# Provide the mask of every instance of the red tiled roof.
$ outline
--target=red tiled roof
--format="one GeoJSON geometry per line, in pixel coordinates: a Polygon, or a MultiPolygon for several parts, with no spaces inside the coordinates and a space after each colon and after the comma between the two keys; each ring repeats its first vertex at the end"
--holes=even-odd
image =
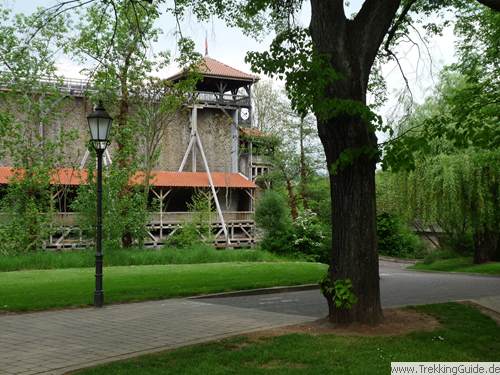
{"type": "MultiPolygon", "coordinates": [[[[74,186],[82,184],[82,181],[87,181],[88,175],[86,170],[82,170],[69,168],[62,168],[56,170],[51,177],[51,184],[58,185],[72,185],[74,186]]],[[[17,176],[21,177],[25,174],[23,170],[16,169],[9,167],[0,167],[0,184],[8,184],[10,180],[17,176]]]]}
{"type": "MultiPolygon", "coordinates": [[[[159,171],[152,171],[151,185],[159,187],[210,187],[208,177],[206,172],[181,172],[159,171]]],[[[256,188],[255,184],[239,173],[212,172],[211,174],[215,187],[238,188],[247,188],[251,189],[256,188]]],[[[55,185],[68,185],[75,186],[86,183],[88,179],[88,175],[87,170],[82,170],[67,168],[62,168],[55,171],[51,178],[51,183],[55,185]]],[[[15,177],[16,170],[10,167],[0,167],[0,184],[8,184],[11,179],[15,177]]],[[[139,172],[131,178],[131,184],[143,183],[144,179],[144,172],[139,172]]],[[[24,173],[20,170],[19,176],[24,173]]]]}
{"type": "MultiPolygon", "coordinates": [[[[207,56],[206,55],[198,65],[198,68],[204,76],[242,80],[255,81],[259,80],[258,76],[246,73],[225,64],[219,61],[207,56]]],[[[185,71],[180,71],[168,79],[172,80],[177,79],[183,75],[185,71]]]]}
{"type": "MultiPolygon", "coordinates": [[[[168,187],[210,187],[207,172],[182,172],[160,171],[153,171],[152,173],[151,184],[155,186],[168,187]]],[[[237,173],[211,172],[211,176],[215,187],[242,188],[254,188],[257,186],[241,174],[237,173]]],[[[138,173],[133,178],[133,182],[141,183],[144,179],[144,173],[138,173]]]]}

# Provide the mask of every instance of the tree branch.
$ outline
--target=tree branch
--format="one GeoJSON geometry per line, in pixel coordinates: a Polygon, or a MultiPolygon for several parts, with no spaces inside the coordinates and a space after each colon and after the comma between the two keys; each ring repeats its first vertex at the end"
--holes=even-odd
{"type": "MultiPolygon", "coordinates": [[[[351,39],[355,45],[355,50],[365,52],[361,59],[362,65],[366,67],[371,67],[376,57],[384,38],[391,26],[402,0],[366,0],[361,9],[353,20],[349,25],[349,34],[352,34],[351,39]]],[[[369,69],[364,72],[366,81],[368,81],[369,69]]]]}
{"type": "Polygon", "coordinates": [[[397,19],[393,24],[387,34],[387,38],[385,43],[384,46],[384,50],[388,50],[390,46],[390,45],[394,38],[398,29],[403,23],[412,6],[412,5],[416,3],[416,0],[409,0],[405,5],[397,19]]]}
{"type": "Polygon", "coordinates": [[[478,2],[487,7],[495,11],[500,11],[500,0],[477,0],[478,2]]]}

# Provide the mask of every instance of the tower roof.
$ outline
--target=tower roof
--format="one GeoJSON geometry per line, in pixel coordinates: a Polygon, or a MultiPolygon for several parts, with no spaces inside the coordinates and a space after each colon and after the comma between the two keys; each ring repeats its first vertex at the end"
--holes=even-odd
{"type": "MultiPolygon", "coordinates": [[[[239,70],[221,62],[208,56],[204,56],[198,65],[198,68],[204,77],[214,78],[225,79],[249,82],[254,82],[259,80],[259,77],[239,70]]],[[[186,72],[183,70],[168,78],[170,80],[174,81],[184,76],[186,72]]]]}

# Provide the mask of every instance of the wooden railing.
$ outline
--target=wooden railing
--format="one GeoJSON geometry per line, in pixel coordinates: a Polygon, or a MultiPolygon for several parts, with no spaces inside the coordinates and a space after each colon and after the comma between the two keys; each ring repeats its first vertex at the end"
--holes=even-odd
{"type": "MultiPolygon", "coordinates": [[[[153,213],[150,213],[150,221],[156,224],[160,223],[171,224],[176,224],[183,223],[191,221],[193,217],[193,213],[189,212],[157,212],[153,213]]],[[[223,217],[226,222],[241,221],[249,221],[254,220],[254,213],[249,211],[227,211],[223,213],[223,217]]],[[[218,215],[215,212],[211,214],[211,222],[216,223],[220,222],[218,215]]]]}
{"type": "MultiPolygon", "coordinates": [[[[244,107],[250,107],[251,105],[250,97],[246,95],[235,95],[226,93],[222,94],[214,92],[202,91],[198,91],[188,95],[188,101],[213,105],[244,107]]],[[[64,78],[58,79],[50,77],[41,77],[39,81],[42,83],[58,88],[61,92],[66,93],[72,96],[83,96],[84,94],[93,90],[91,82],[85,79],[80,79],[64,78]]],[[[0,79],[0,89],[5,89],[10,87],[9,82],[0,79]]],[[[5,77],[5,72],[0,72],[0,78],[3,74],[5,77]]]]}
{"type": "Polygon", "coordinates": [[[249,96],[245,95],[221,94],[213,92],[197,91],[193,95],[190,99],[198,103],[203,103],[211,105],[233,106],[242,107],[250,107],[251,104],[249,96]]]}
{"type": "MultiPolygon", "coordinates": [[[[189,212],[150,212],[150,223],[159,224],[159,223],[170,224],[182,224],[191,221],[193,217],[193,213],[189,212]]],[[[66,227],[78,226],[78,213],[68,212],[64,213],[54,213],[52,223],[57,226],[66,227]]],[[[225,211],[223,214],[225,222],[244,221],[250,221],[254,220],[254,213],[249,211],[225,211]]],[[[10,219],[7,213],[0,213],[0,223],[5,223],[10,219]]],[[[221,221],[216,213],[212,213],[211,222],[215,224],[221,221]]]]}
{"type": "MultiPolygon", "coordinates": [[[[40,77],[38,82],[42,84],[51,86],[56,88],[62,92],[68,94],[72,96],[83,96],[87,92],[92,91],[92,87],[87,79],[60,78],[50,77],[40,77]]],[[[0,79],[0,89],[7,89],[11,87],[10,81],[0,79]]],[[[6,72],[0,72],[0,77],[6,77],[6,72]]]]}

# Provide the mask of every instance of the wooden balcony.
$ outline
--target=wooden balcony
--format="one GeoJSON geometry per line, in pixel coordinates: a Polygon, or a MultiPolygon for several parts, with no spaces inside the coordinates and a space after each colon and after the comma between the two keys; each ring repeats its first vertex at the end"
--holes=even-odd
{"type": "Polygon", "coordinates": [[[235,95],[226,93],[222,94],[214,92],[197,91],[189,98],[189,102],[208,106],[217,107],[245,107],[249,108],[251,105],[251,101],[249,96],[245,95],[235,95]]]}

